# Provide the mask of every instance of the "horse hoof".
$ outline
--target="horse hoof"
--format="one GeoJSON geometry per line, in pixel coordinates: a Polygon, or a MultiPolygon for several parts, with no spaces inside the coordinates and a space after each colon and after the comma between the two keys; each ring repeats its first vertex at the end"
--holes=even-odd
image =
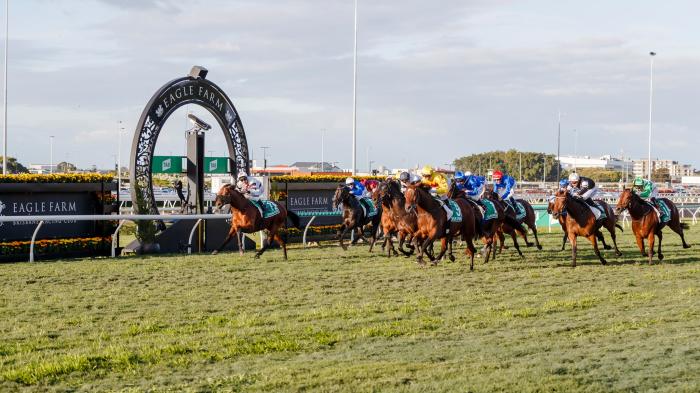
{"type": "Polygon", "coordinates": [[[449,258],[451,262],[455,262],[456,258],[455,259],[454,255],[449,255],[449,258]]]}
{"type": "Polygon", "coordinates": [[[691,246],[687,244],[684,244],[683,247],[685,249],[691,248],[691,246]]]}
{"type": "Polygon", "coordinates": [[[217,255],[218,254],[218,250],[214,250],[211,255],[217,255]]]}
{"type": "Polygon", "coordinates": [[[603,248],[605,249],[603,250],[611,250],[612,248],[613,247],[609,245],[605,245],[603,248]]]}
{"type": "Polygon", "coordinates": [[[254,259],[260,259],[260,254],[255,253],[257,254],[254,255],[254,259]]]}
{"type": "Polygon", "coordinates": [[[616,254],[616,256],[621,257],[623,255],[622,252],[617,251],[616,254]]]}
{"type": "Polygon", "coordinates": [[[659,254],[658,257],[659,261],[662,261],[664,259],[664,255],[663,254],[659,254]]]}
{"type": "Polygon", "coordinates": [[[526,243],[527,245],[527,247],[531,247],[534,246],[534,243],[531,243],[530,242],[526,243]]]}
{"type": "Polygon", "coordinates": [[[538,250],[542,250],[544,248],[539,244],[537,244],[537,248],[538,250]]]}

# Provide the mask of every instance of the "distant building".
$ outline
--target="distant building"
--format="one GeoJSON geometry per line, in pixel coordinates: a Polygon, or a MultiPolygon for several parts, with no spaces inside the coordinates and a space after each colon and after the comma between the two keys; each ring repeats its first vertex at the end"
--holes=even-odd
{"type": "Polygon", "coordinates": [[[591,168],[606,169],[621,172],[632,172],[634,163],[633,161],[617,158],[610,155],[606,155],[597,158],[593,158],[589,156],[560,156],[561,167],[567,170],[572,170],[575,168],[591,168]]]}
{"type": "MultiPolygon", "coordinates": [[[[651,173],[660,169],[667,169],[672,180],[679,180],[683,177],[689,177],[694,175],[694,170],[691,165],[681,164],[677,161],[669,160],[651,160],[651,173]]],[[[634,160],[634,175],[646,178],[649,174],[648,164],[648,160],[644,159],[634,160]]]]}
{"type": "Polygon", "coordinates": [[[343,170],[332,163],[326,162],[295,162],[290,165],[290,167],[295,167],[300,172],[306,173],[321,172],[343,172],[343,170]]]}
{"type": "Polygon", "coordinates": [[[35,174],[43,174],[56,173],[56,165],[42,164],[30,164],[27,169],[28,169],[30,173],[35,174]]]}

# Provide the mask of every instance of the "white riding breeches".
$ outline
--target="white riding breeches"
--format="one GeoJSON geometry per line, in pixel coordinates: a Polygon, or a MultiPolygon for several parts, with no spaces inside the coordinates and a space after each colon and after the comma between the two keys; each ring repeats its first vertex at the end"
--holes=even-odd
{"type": "Polygon", "coordinates": [[[591,199],[595,198],[598,194],[599,190],[597,187],[593,187],[595,188],[590,189],[582,194],[581,193],[581,197],[585,200],[586,199],[592,198],[591,199]]]}

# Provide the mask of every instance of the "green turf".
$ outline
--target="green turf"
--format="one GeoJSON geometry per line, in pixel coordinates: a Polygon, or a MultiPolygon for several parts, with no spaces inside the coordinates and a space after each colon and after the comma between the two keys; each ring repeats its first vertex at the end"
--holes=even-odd
{"type": "Polygon", "coordinates": [[[612,265],[600,266],[588,245],[582,245],[578,268],[569,268],[570,252],[557,252],[560,235],[544,235],[545,250],[526,249],[524,261],[514,257],[513,249],[486,266],[478,258],[475,271],[470,273],[464,263],[445,263],[433,268],[418,268],[412,259],[369,256],[365,245],[342,252],[336,247],[290,250],[290,261],[284,262],[279,251],[272,251],[258,261],[232,254],[215,256],[174,256],[10,264],[0,265],[0,391],[98,390],[152,391],[330,391],[587,392],[634,391],[698,392],[700,383],[700,225],[687,233],[694,249],[682,250],[677,236],[667,233],[664,264],[644,265],[628,233],[620,241],[626,256],[619,258],[606,251],[612,265]]]}

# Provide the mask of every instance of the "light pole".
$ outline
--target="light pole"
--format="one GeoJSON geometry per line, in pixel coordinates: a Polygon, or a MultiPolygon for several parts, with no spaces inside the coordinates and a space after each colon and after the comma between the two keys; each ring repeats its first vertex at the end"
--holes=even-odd
{"type": "Polygon", "coordinates": [[[557,179],[555,180],[559,181],[560,177],[560,166],[561,168],[560,159],[560,150],[561,128],[561,111],[558,111],[558,123],[557,144],[557,179]]]}
{"type": "Polygon", "coordinates": [[[52,134],[50,137],[50,166],[49,164],[50,173],[53,174],[53,145],[54,137],[52,134]]]}
{"type": "Polygon", "coordinates": [[[118,143],[117,166],[117,176],[118,188],[117,193],[119,193],[121,189],[121,163],[122,137],[122,133],[124,129],[123,124],[121,120],[119,120],[118,123],[118,143]]]}
{"type": "Polygon", "coordinates": [[[325,170],[324,155],[324,140],[325,128],[321,130],[321,172],[324,172],[325,170]]]}
{"type": "Polygon", "coordinates": [[[356,175],[356,171],[357,167],[356,162],[356,104],[357,70],[357,23],[357,4],[358,0],[354,0],[354,38],[353,61],[353,108],[352,131],[352,176],[356,175]]]}
{"type": "Polygon", "coordinates": [[[266,171],[267,164],[266,155],[266,150],[270,148],[269,146],[261,146],[261,148],[263,151],[263,172],[266,171]]]}
{"type": "Polygon", "coordinates": [[[3,120],[4,124],[3,137],[3,174],[7,174],[7,144],[8,140],[7,131],[8,126],[7,105],[7,90],[8,92],[7,83],[8,64],[9,36],[9,0],[5,0],[5,6],[5,42],[4,65],[4,98],[3,102],[4,108],[4,115],[3,120]]]}
{"type": "Polygon", "coordinates": [[[650,58],[650,81],[649,104],[649,122],[648,145],[648,180],[651,180],[652,175],[651,154],[651,146],[652,124],[652,114],[653,92],[653,71],[654,57],[657,53],[653,52],[649,52],[650,58]]]}
{"type": "Polygon", "coordinates": [[[577,172],[577,149],[578,137],[578,133],[576,129],[573,130],[573,131],[575,135],[574,146],[574,172],[577,172]]]}

